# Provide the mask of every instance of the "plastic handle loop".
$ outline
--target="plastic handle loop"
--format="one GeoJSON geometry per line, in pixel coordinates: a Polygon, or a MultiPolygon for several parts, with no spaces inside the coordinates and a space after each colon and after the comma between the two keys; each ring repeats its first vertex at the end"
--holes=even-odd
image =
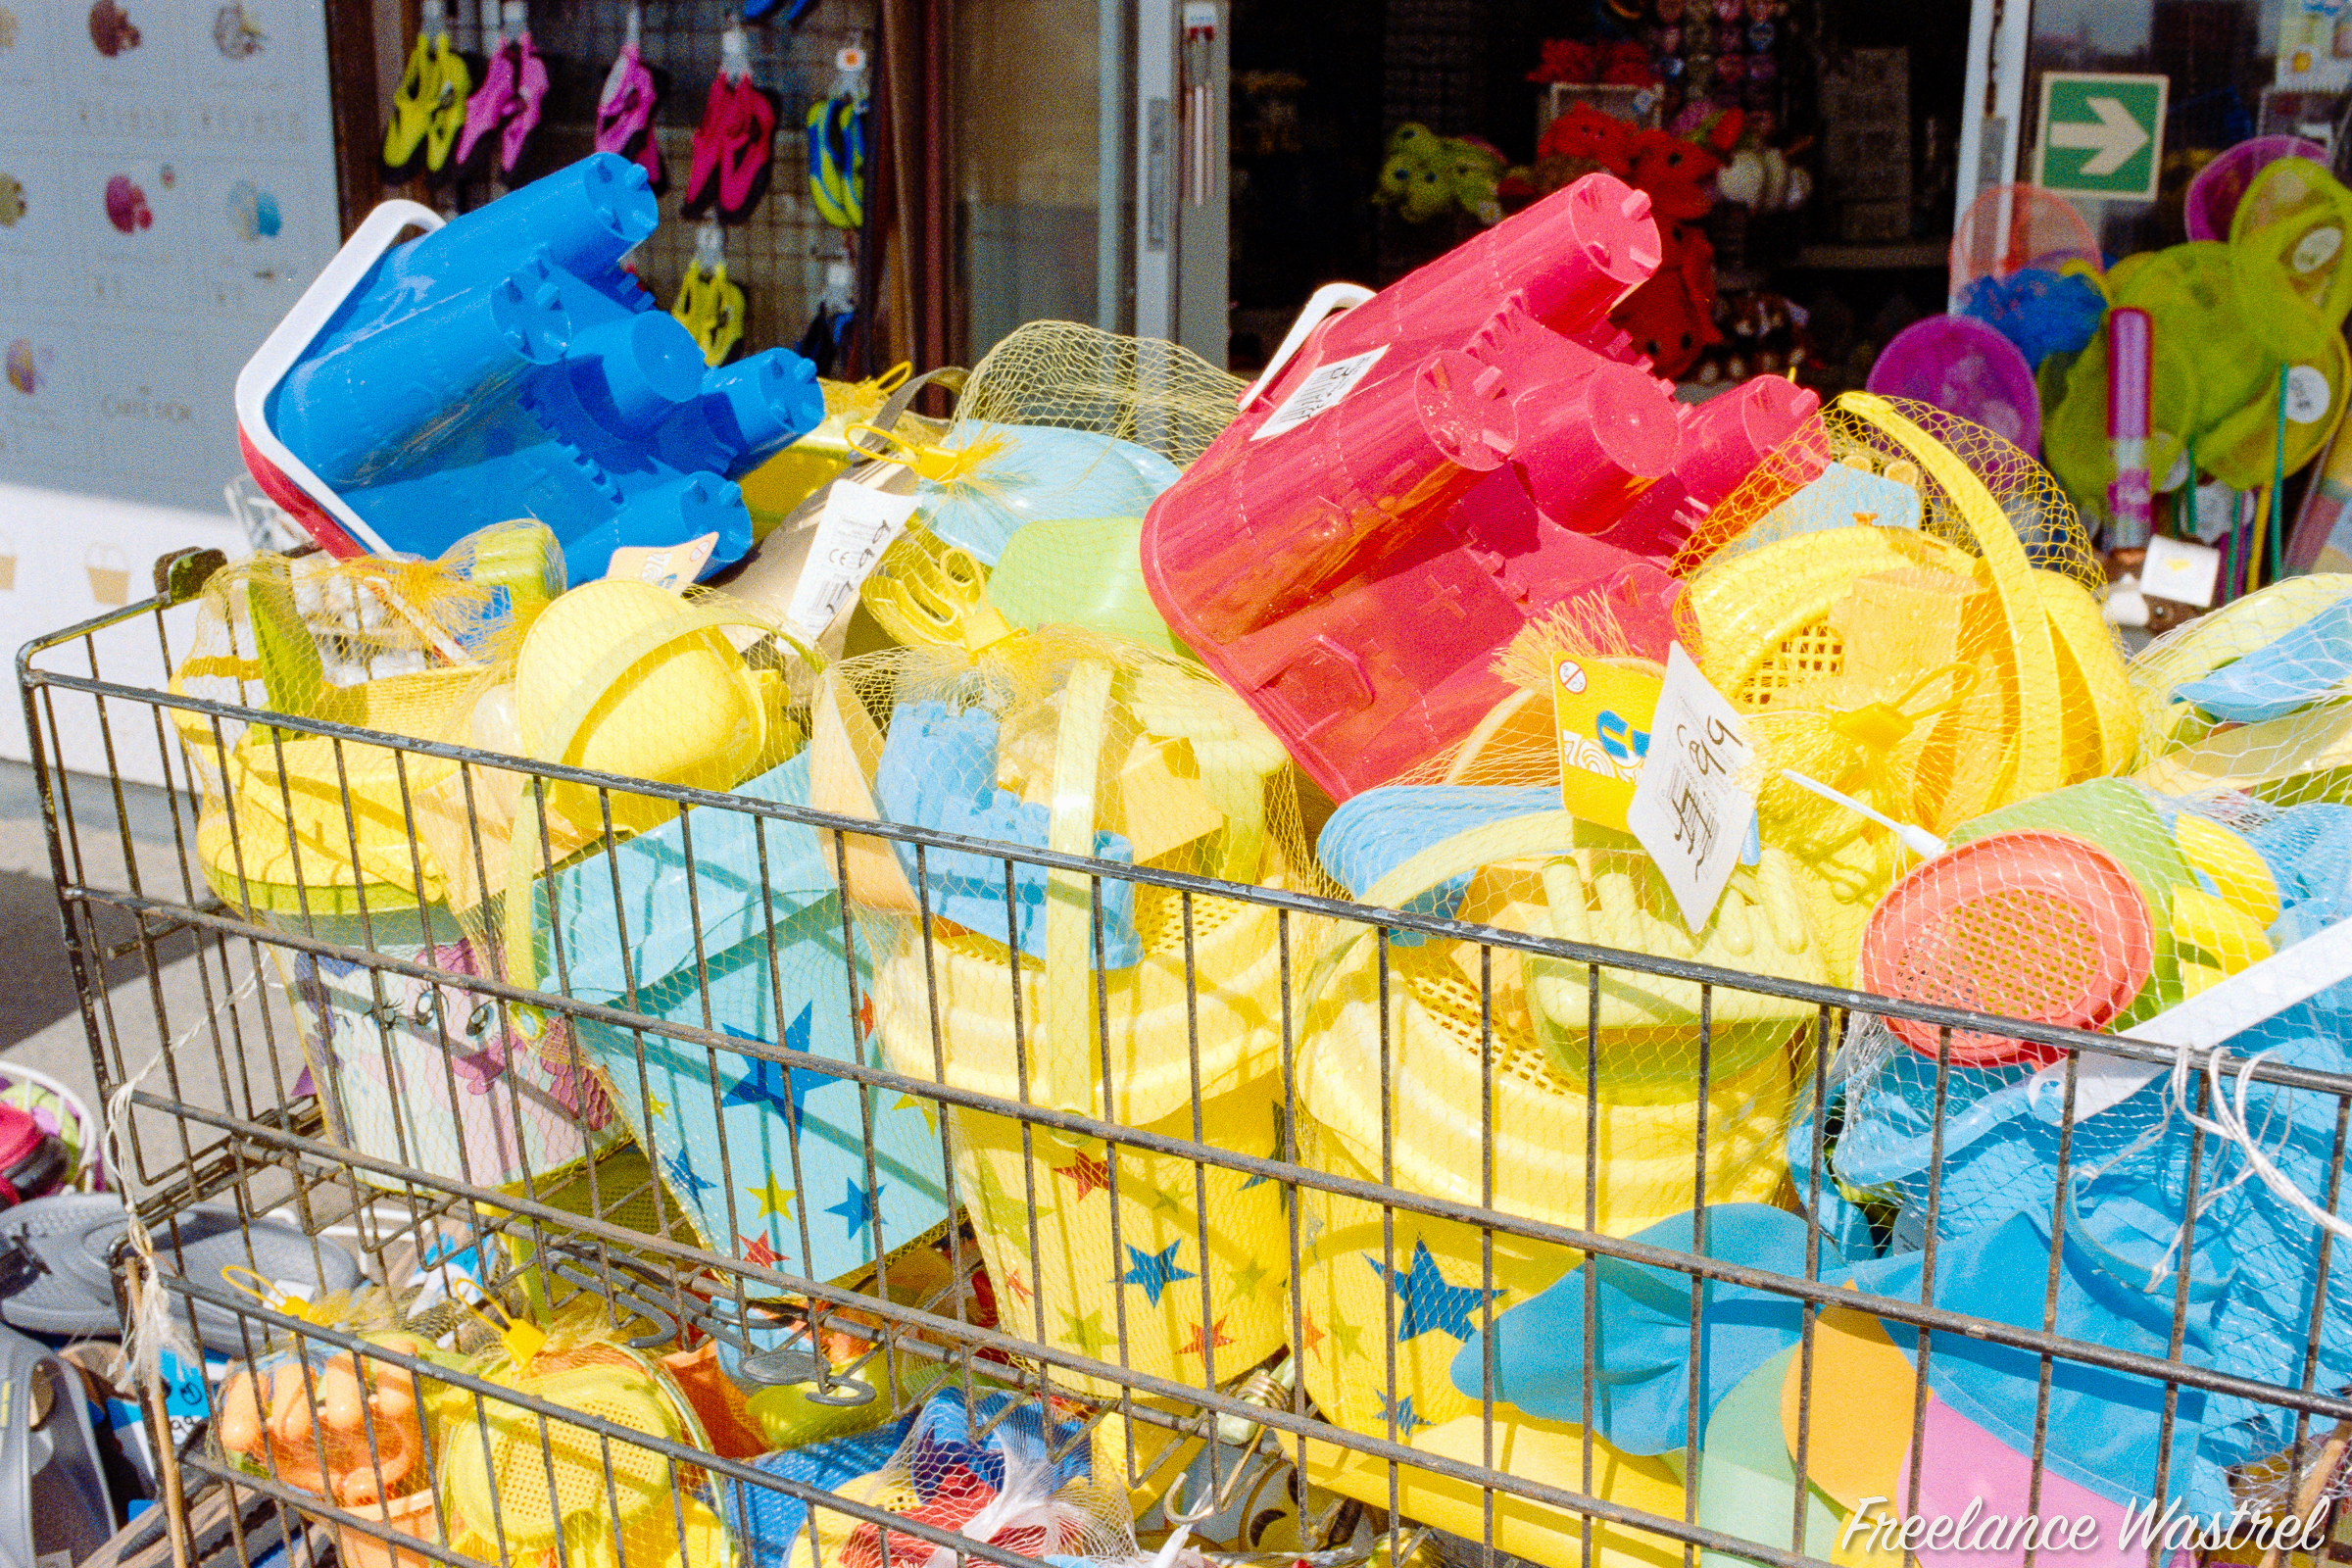
{"type": "Polygon", "coordinates": [[[223,1281],[268,1309],[309,1323],[325,1324],[329,1319],[305,1298],[290,1295],[251,1267],[244,1265],[228,1265],[220,1270],[223,1281]]]}
{"type": "MultiPolygon", "coordinates": [[[[822,658],[801,640],[735,611],[681,605],[678,615],[643,628],[607,651],[584,674],[535,751],[535,760],[567,763],[572,744],[591,712],[635,666],[663,647],[701,631],[746,626],[784,642],[815,670],[823,667],[822,658]]],[[[509,972],[514,975],[517,962],[526,965],[537,979],[532,935],[530,885],[535,873],[530,861],[538,844],[538,791],[526,788],[518,805],[510,841],[505,921],[509,972]]],[[[747,667],[742,672],[751,710],[763,727],[755,749],[763,755],[767,742],[765,706],[747,667]]]]}
{"type": "MultiPolygon", "coordinates": [[[[1045,1007],[1035,1094],[1041,1102],[1087,1115],[1098,1109],[1080,1087],[1090,1082],[1088,1005],[1095,985],[1092,875],[1056,869],[1047,877],[1045,1007]]],[[[1057,730],[1048,846],[1058,854],[1092,856],[1103,732],[1112,680],[1110,664],[1088,659],[1072,666],[1064,687],[1057,730]]]]}
{"type": "Polygon", "coordinates": [[[2063,740],[2058,726],[2045,720],[2064,711],[2050,629],[2022,546],[2000,506],[1977,475],[1949,450],[1880,396],[1866,393],[1847,394],[1844,406],[1902,445],[1951,500],[1965,522],[1999,596],[2009,632],[2017,670],[2018,735],[2012,754],[2004,758],[2001,784],[2011,800],[2047,793],[2062,783],[2063,740]]]}

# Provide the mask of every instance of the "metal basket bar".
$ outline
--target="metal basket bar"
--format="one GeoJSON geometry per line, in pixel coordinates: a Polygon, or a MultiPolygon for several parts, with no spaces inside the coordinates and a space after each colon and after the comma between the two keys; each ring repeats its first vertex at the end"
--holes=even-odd
{"type": "MultiPolygon", "coordinates": [[[[27,682],[113,699],[140,707],[173,709],[508,772],[799,824],[830,833],[969,854],[1106,879],[1245,903],[1358,925],[1433,936],[1857,1012],[1911,1019],[1953,1030],[1990,1030],[2021,1040],[2170,1066],[2183,1052],[2131,1039],[1741,971],[1278,889],[1258,887],[874,819],[843,816],[807,808],[515,758],[466,746],[416,739],[269,710],[37,671],[27,682]]],[[[2328,1074],[2266,1061],[2252,1067],[2252,1081],[2352,1096],[2352,1074],[2328,1074]]],[[[2247,1069],[2247,1059],[2213,1046],[2184,1052],[2200,1070],[2217,1056],[2233,1078],[2247,1069]]],[[[103,897],[75,880],[66,890],[75,898],[103,897]]]]}
{"type": "MultiPolygon", "coordinates": [[[[1848,1306],[1896,1321],[2208,1392],[2232,1395],[2340,1420],[2352,1418],[2352,1398],[2286,1389],[2224,1372],[2007,1325],[1964,1313],[1595,1233],[1555,1226],[1376,1184],[1236,1153],[1233,1168],[1264,1174],[1293,1188],[1312,1188],[1376,1203],[1389,1215],[1400,1209],[1505,1234],[1827,1305],[1848,1306]]],[[[428,1177],[421,1183],[457,1197],[701,1267],[736,1273],[793,1293],[882,1315],[911,1327],[954,1328],[983,1343],[1093,1376],[1194,1397],[1201,1392],[1188,1385],[1163,1384],[1129,1369],[937,1317],[870,1296],[561,1209],[508,1193],[428,1177]]],[[[416,1180],[414,1172],[396,1163],[318,1140],[281,1133],[252,1122],[134,1092],[131,1102],[274,1147],[404,1180],[416,1180]]],[[[1145,1135],[1112,1127],[1109,1137],[1140,1143],[1145,1135]]],[[[1204,1164],[1204,1145],[1185,1156],[1204,1164]]]]}
{"type": "MultiPolygon", "coordinates": [[[[671,1459],[773,1491],[1008,1568],[1040,1568],[1040,1561],[831,1493],[480,1378],[463,1370],[443,1367],[336,1330],[278,1313],[226,1292],[166,1274],[161,1278],[170,1292],[233,1309],[240,1316],[472,1393],[671,1459]]],[[[1309,1439],[1629,1527],[1782,1568],[1820,1568],[1819,1560],[1688,1524],[1678,1524],[1622,1504],[1317,1423],[1207,1390],[1127,1371],[1132,1386],[1309,1439]]],[[[974,1329],[975,1341],[996,1340],[1027,1356],[1060,1362],[1073,1359],[1054,1349],[974,1329]]],[[[253,1484],[258,1478],[203,1460],[201,1468],[240,1484],[253,1484]]],[[[295,1501],[307,1494],[287,1491],[284,1500],[295,1501]]],[[[444,1560],[465,1564],[476,1560],[458,1555],[444,1560]]],[[[345,1515],[363,1529],[371,1522],[345,1515]]]]}

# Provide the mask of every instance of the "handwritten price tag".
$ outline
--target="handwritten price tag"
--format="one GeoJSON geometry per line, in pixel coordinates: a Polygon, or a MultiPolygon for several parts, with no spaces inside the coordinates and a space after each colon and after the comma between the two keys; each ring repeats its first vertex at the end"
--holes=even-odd
{"type": "Polygon", "coordinates": [[[802,633],[812,638],[820,634],[851,600],[887,548],[907,523],[917,504],[915,496],[893,494],[845,480],[836,480],[829,489],[803,570],[785,617],[802,633]]]}
{"type": "Polygon", "coordinates": [[[1666,677],[1658,697],[1646,758],[1625,816],[1629,829],[1648,852],[1674,895],[1689,930],[1695,934],[1707,924],[1747,841],[1754,818],[1754,801],[1742,781],[1752,754],[1739,713],[1708,682],[1678,642],[1670,647],[1666,677]]]}

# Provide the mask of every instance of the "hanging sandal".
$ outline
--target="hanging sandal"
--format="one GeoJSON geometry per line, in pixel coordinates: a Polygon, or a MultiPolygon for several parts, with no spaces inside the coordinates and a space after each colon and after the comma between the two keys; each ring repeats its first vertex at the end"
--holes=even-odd
{"type": "Polygon", "coordinates": [[[518,53],[513,41],[501,41],[486,63],[482,80],[466,102],[463,128],[455,148],[455,163],[461,167],[469,163],[490,133],[499,127],[510,112],[509,105],[514,97],[519,66],[518,53]]]}
{"type": "Polygon", "coordinates": [[[738,114],[733,134],[721,152],[719,163],[720,211],[729,220],[739,220],[753,210],[765,192],[771,169],[777,111],[775,99],[746,76],[735,84],[738,114]]]}
{"type": "Polygon", "coordinates": [[[722,153],[730,143],[740,109],[730,78],[723,72],[712,79],[707,100],[705,114],[694,134],[689,178],[682,200],[681,216],[697,219],[708,214],[717,201],[719,190],[719,172],[722,153]]]}
{"type": "Polygon", "coordinates": [[[707,268],[699,261],[689,265],[669,313],[692,332],[709,366],[721,366],[742,338],[746,301],[742,287],[729,280],[724,261],[707,268]]]}
{"type": "Polygon", "coordinates": [[[449,166],[453,149],[465,125],[473,82],[473,70],[466,56],[454,48],[446,31],[436,36],[426,81],[430,99],[424,160],[427,172],[438,174],[449,166]]]}
{"type": "Polygon", "coordinates": [[[809,106],[805,125],[811,199],[826,223],[851,230],[861,227],[865,155],[863,137],[864,101],[844,93],[809,106]]]}
{"type": "Polygon", "coordinates": [[[596,150],[628,157],[644,168],[657,191],[662,186],[663,171],[659,140],[652,127],[660,97],[658,83],[650,67],[645,64],[639,45],[633,41],[624,44],[610,70],[599,102],[595,142],[596,150]]]}
{"type": "Polygon", "coordinates": [[[526,142],[540,122],[543,103],[549,90],[550,78],[546,64],[535,52],[531,33],[525,30],[514,39],[515,86],[502,117],[500,148],[500,170],[511,175],[520,162],[526,142]]]}
{"type": "Polygon", "coordinates": [[[432,36],[421,30],[417,35],[391,102],[382,156],[385,167],[392,172],[406,171],[423,147],[431,124],[433,108],[430,95],[437,80],[432,36]]]}

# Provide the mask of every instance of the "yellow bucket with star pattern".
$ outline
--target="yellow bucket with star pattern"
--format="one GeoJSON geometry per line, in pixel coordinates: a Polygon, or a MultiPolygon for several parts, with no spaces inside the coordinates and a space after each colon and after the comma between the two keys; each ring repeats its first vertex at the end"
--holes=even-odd
{"type": "MultiPolygon", "coordinates": [[[[1544,1038],[1530,997],[1558,961],[1446,941],[1388,944],[1386,979],[1371,932],[1350,930],[1329,947],[1301,989],[1298,1084],[1299,1162],[1320,1170],[1561,1226],[1626,1236],[1694,1203],[1771,1200],[1785,1176],[1784,1137],[1806,1031],[1791,1022],[1778,1039],[1727,1025],[1701,1053],[1694,1011],[1687,1040],[1606,1028],[1609,1007],[1644,976],[1603,972],[1594,1010],[1605,1022],[1592,1043],[1544,1038]],[[1487,1000],[1464,976],[1491,976],[1487,1000]]],[[[1678,1518],[1685,1507],[1680,1482],[1662,1460],[1623,1455],[1579,1428],[1494,1406],[1490,1459],[1482,1399],[1456,1390],[1450,1369],[1461,1345],[1503,1311],[1558,1281],[1582,1256],[1566,1249],[1327,1191],[1300,1191],[1299,1355],[1304,1387],[1331,1423],[1356,1433],[1678,1518]]],[[[1374,884],[1363,902],[1392,908],[1468,878],[1464,919],[1496,921],[1477,901],[1498,866],[1526,868],[1566,853],[1575,835],[1544,815],[1486,826],[1433,846],[1374,884]]],[[[1394,1505],[1388,1464],[1336,1446],[1308,1445],[1307,1480],[1475,1541],[1484,1539],[1486,1495],[1477,1488],[1405,1464],[1394,1505]]],[[[1592,1562],[1669,1568],[1683,1561],[1678,1544],[1593,1519],[1590,1554],[1582,1516],[1498,1494],[1494,1541],[1499,1549],[1558,1568],[1592,1562]]],[[[1739,1012],[1739,1000],[1724,993],[1718,1017],[1739,1012]]]]}
{"type": "MultiPolygon", "coordinates": [[[[1256,1156],[1278,1154],[1285,981],[1311,959],[1312,925],[1254,903],[961,852],[901,845],[849,860],[851,890],[870,930],[876,1031],[894,1070],[978,1093],[1256,1156]]],[[[1069,627],[854,658],[829,670],[812,732],[820,807],[983,838],[1261,886],[1312,885],[1286,754],[1241,702],[1188,662],[1069,627]]],[[[1286,1343],[1288,1230],[1280,1185],[1239,1171],[951,1104],[954,1178],[986,1258],[1005,1332],[1130,1371],[1200,1387],[1229,1380],[1286,1343]]]]}

